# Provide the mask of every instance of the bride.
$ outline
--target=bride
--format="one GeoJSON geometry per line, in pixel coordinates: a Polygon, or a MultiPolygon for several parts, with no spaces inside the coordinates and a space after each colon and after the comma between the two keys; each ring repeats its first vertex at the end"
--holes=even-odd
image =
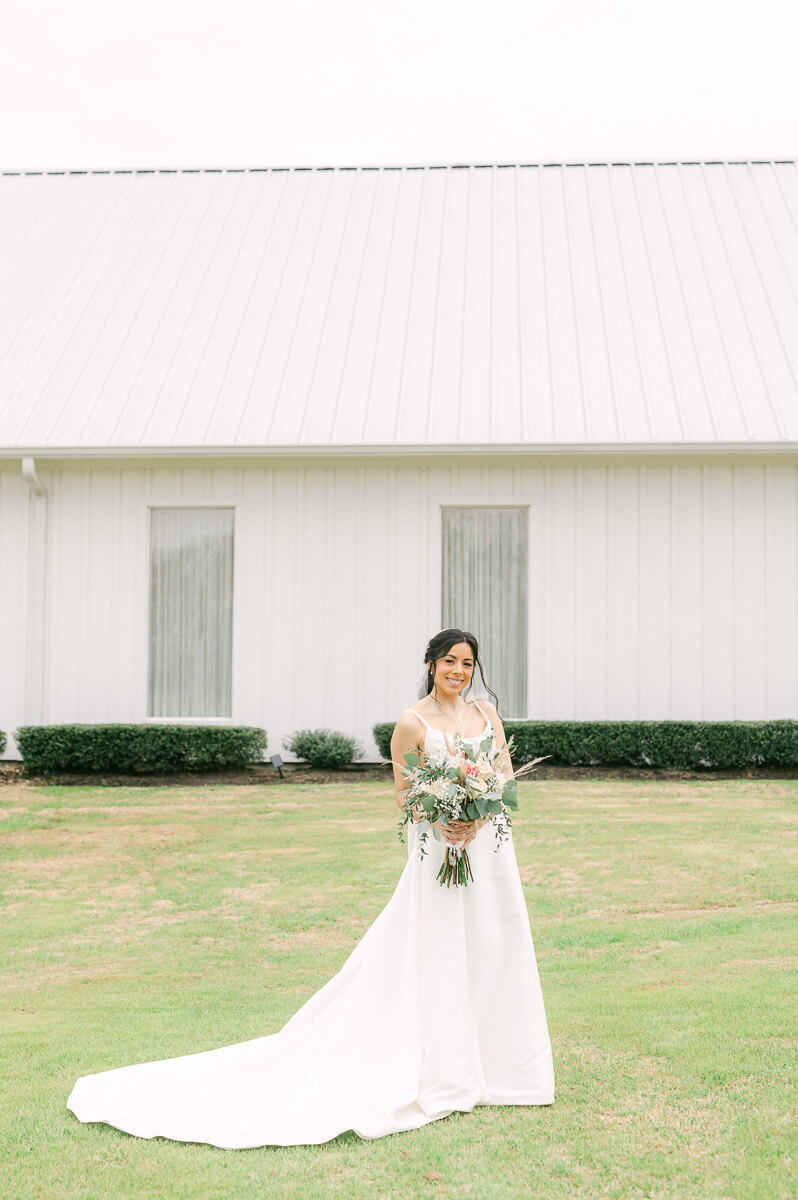
{"type": "MultiPolygon", "coordinates": [[[[162,1137],[229,1148],[323,1143],[350,1129],[365,1139],[413,1129],[457,1111],[470,1111],[477,1105],[547,1105],[555,1102],[552,1053],[529,923],[512,838],[497,845],[488,819],[440,828],[441,842],[428,838],[425,857],[419,855],[415,828],[409,827],[408,859],[392,897],[341,968],[276,1034],[169,1059],[124,1066],[78,1078],[66,1103],[81,1122],[102,1122],[143,1138],[162,1137]],[[468,845],[474,881],[466,887],[442,887],[436,879],[447,841],[468,845]]],[[[426,672],[423,698],[399,716],[391,741],[396,803],[401,808],[406,780],[400,770],[405,752],[416,748],[433,757],[451,748],[455,731],[473,744],[492,731],[498,748],[507,743],[496,707],[465,698],[477,663],[484,682],[476,637],[459,629],[446,629],[431,639],[424,656],[426,672]]],[[[513,777],[507,749],[498,766],[513,777]]]]}

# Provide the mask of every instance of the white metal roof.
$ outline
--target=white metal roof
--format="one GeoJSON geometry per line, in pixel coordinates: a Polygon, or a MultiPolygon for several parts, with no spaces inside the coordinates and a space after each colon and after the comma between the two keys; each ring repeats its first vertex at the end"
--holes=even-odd
{"type": "Polygon", "coordinates": [[[479,447],[749,445],[798,443],[798,172],[795,161],[727,163],[620,163],[11,174],[0,175],[0,450],[16,453],[296,448],[479,447]]]}

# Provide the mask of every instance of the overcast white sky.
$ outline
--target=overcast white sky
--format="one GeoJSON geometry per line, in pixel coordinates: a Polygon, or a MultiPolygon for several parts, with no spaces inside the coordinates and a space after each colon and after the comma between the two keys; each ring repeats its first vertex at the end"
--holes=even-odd
{"type": "Polygon", "coordinates": [[[461,0],[293,0],[286,4],[248,0],[6,0],[0,54],[0,167],[5,169],[212,166],[337,165],[465,162],[797,158],[798,76],[794,0],[676,0],[655,4],[645,0],[494,0],[490,4],[461,0]]]}

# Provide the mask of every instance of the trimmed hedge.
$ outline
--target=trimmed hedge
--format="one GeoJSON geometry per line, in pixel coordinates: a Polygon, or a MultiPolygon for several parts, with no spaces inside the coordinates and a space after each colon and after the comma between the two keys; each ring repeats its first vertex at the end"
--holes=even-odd
{"type": "Polygon", "coordinates": [[[308,762],[315,768],[336,769],[349,764],[355,759],[363,757],[364,751],[355,739],[340,732],[324,728],[299,730],[283,739],[282,746],[300,759],[308,762]]]}
{"type": "Polygon", "coordinates": [[[118,724],[98,725],[75,724],[71,725],[25,726],[15,730],[15,736],[27,772],[38,774],[52,774],[63,772],[144,774],[238,766],[260,761],[267,744],[266,731],[255,727],[241,727],[194,725],[118,724]]]}
{"type": "Polygon", "coordinates": [[[2,754],[5,750],[7,742],[7,738],[4,731],[0,730],[0,754],[2,754]]]}
{"type": "MultiPolygon", "coordinates": [[[[690,721],[503,721],[506,736],[515,735],[514,761],[520,764],[541,755],[548,755],[547,764],[620,766],[677,769],[732,769],[750,766],[789,767],[798,766],[798,719],[767,721],[694,722],[690,721]]],[[[382,723],[372,727],[375,741],[386,760],[390,760],[390,741],[396,723],[382,723]]]]}

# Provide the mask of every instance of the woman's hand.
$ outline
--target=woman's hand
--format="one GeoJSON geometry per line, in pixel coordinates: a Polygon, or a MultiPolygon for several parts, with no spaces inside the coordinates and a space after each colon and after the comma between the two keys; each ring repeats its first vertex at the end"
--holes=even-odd
{"type": "Polygon", "coordinates": [[[443,840],[449,844],[457,843],[466,846],[473,840],[484,822],[481,818],[475,821],[459,822],[453,822],[447,825],[438,822],[437,826],[443,840]]]}

